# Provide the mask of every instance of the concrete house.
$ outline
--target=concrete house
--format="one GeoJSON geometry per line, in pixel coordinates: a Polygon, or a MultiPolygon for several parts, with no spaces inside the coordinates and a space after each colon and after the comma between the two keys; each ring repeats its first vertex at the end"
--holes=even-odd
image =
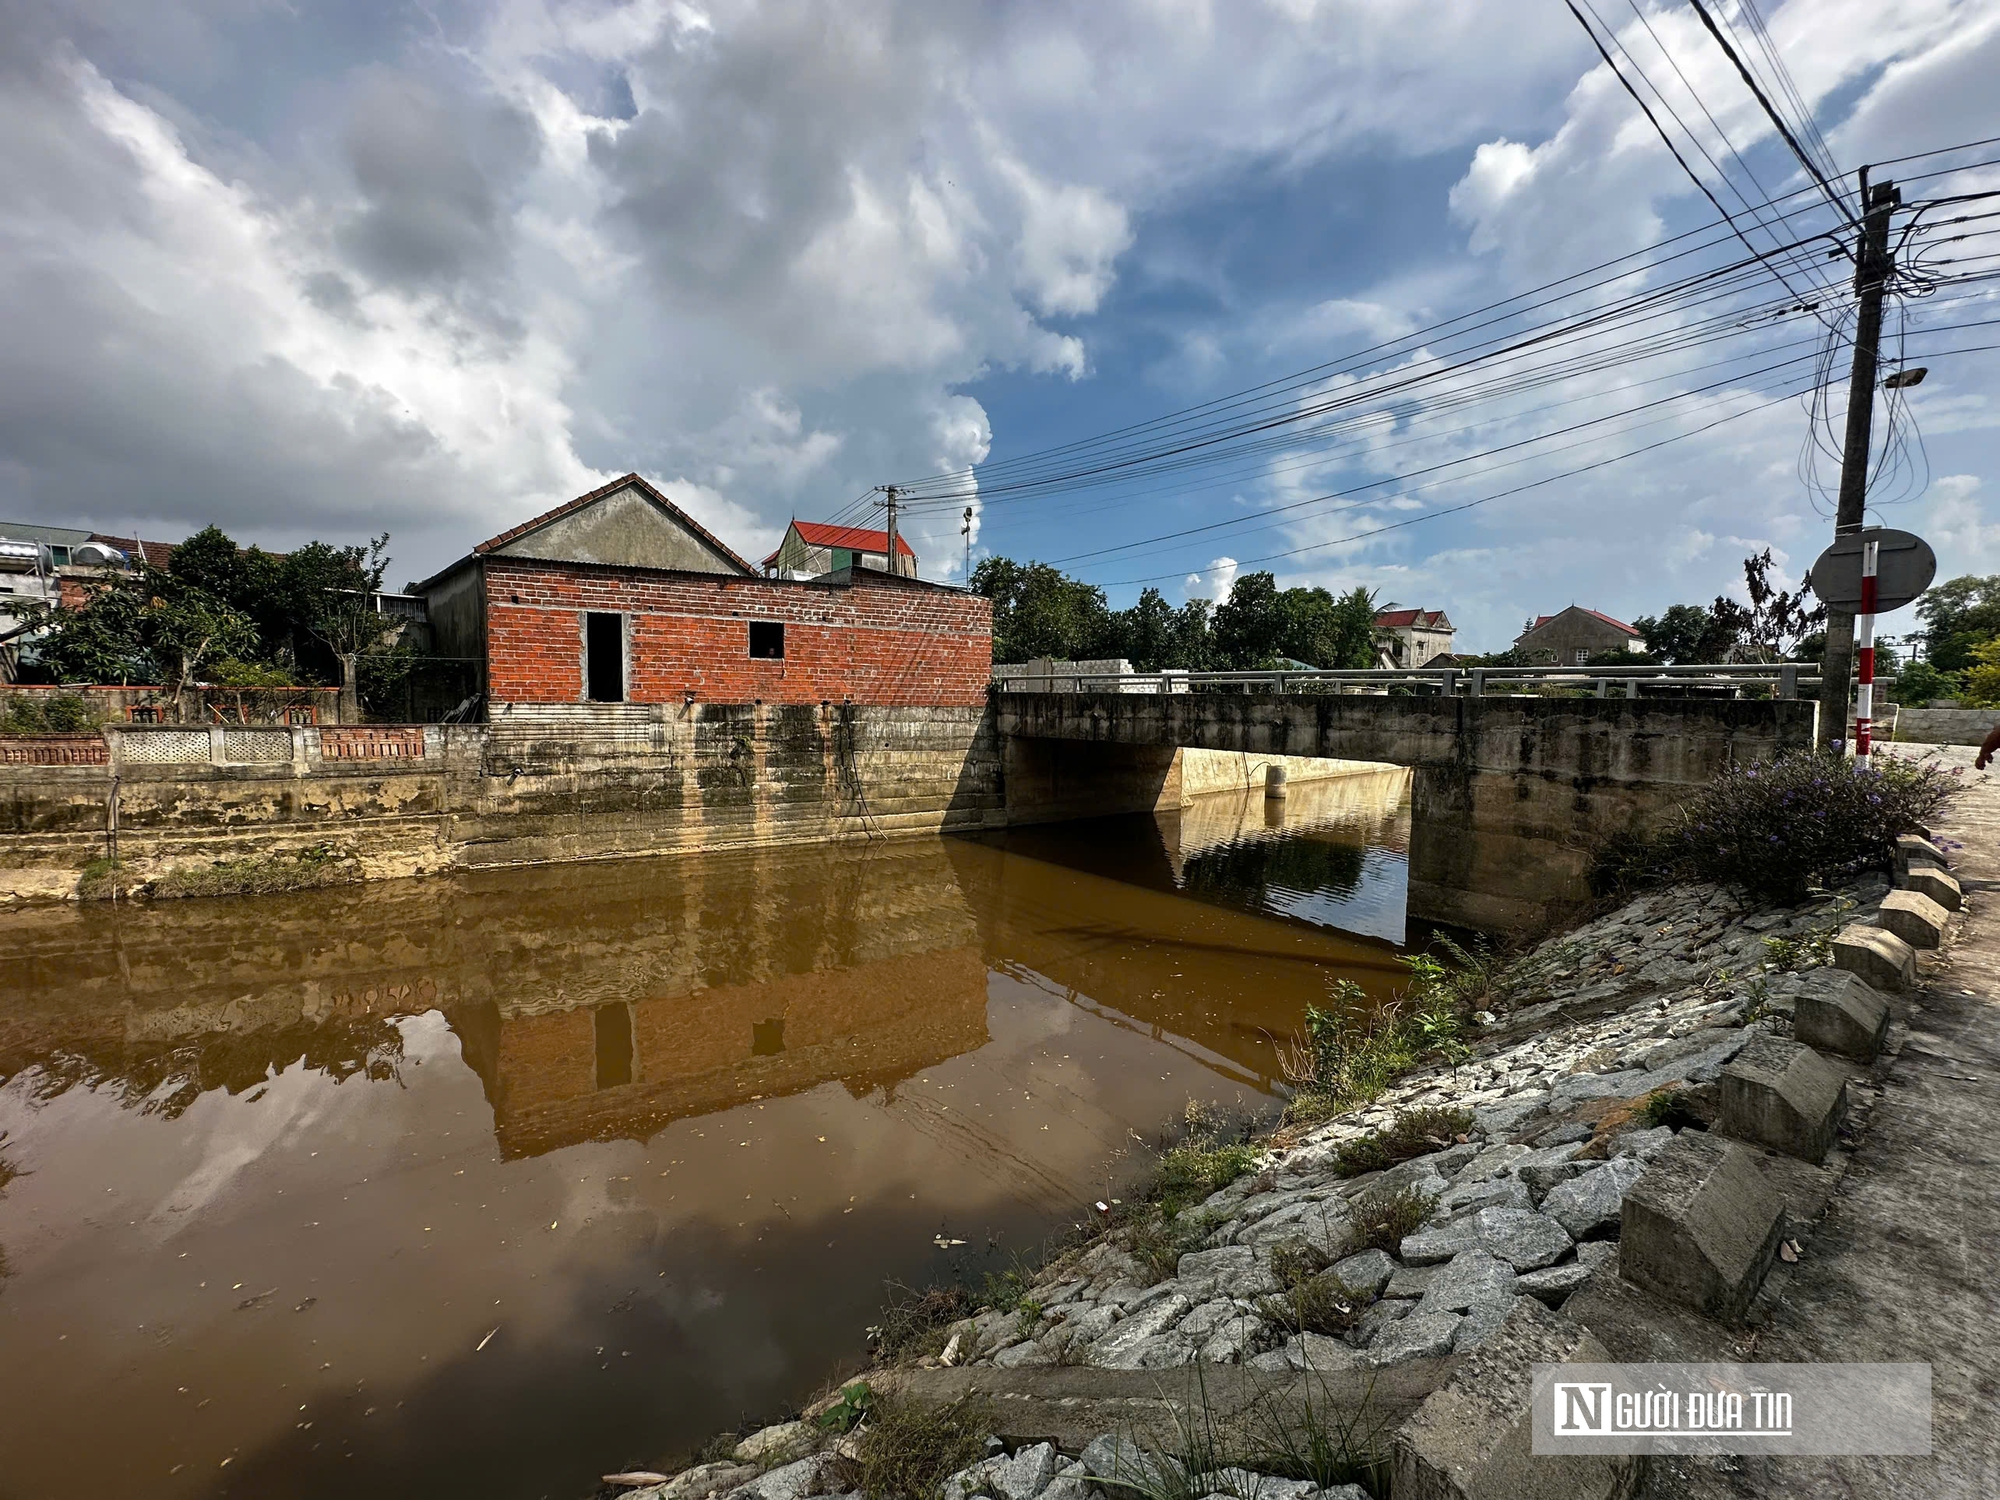
{"type": "Polygon", "coordinates": [[[1643,651],[1646,645],[1640,633],[1628,624],[1596,610],[1573,605],[1554,615],[1541,615],[1525,623],[1523,632],[1514,640],[1513,649],[1533,661],[1544,661],[1557,666],[1585,666],[1595,657],[1621,650],[1643,651]]]}
{"type": "Polygon", "coordinates": [[[762,562],[766,574],[793,579],[813,578],[855,567],[916,577],[918,558],[905,537],[899,533],[896,542],[897,566],[892,570],[887,567],[888,541],[885,530],[802,521],[792,520],[778,548],[762,562]]]}
{"type": "Polygon", "coordinates": [[[958,590],[852,565],[810,580],[759,577],[747,562],[641,477],[633,473],[477,545],[469,555],[420,584],[438,655],[476,661],[489,712],[508,704],[771,704],[982,705],[991,664],[991,603],[958,590]]]}
{"type": "Polygon", "coordinates": [[[1455,629],[1443,610],[1406,608],[1393,604],[1375,617],[1377,667],[1410,669],[1429,665],[1435,658],[1452,652],[1455,629]]]}

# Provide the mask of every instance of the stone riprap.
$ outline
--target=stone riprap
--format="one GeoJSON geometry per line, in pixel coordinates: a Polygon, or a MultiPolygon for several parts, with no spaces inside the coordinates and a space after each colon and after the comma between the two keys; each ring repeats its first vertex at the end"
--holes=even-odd
{"type": "MultiPolygon", "coordinates": [[[[1189,1243],[1164,1277],[1114,1230],[1048,1264],[1014,1309],[986,1308],[950,1328],[943,1350],[917,1366],[990,1366],[1015,1381],[1084,1375],[1054,1365],[1155,1372],[1193,1363],[1247,1366],[1243,1379],[1377,1381],[1421,1373],[1416,1361],[1448,1359],[1446,1382],[1393,1437],[1396,1493],[1457,1500],[1530,1494],[1574,1500],[1627,1494],[1636,1472],[1624,1459],[1537,1465],[1526,1489],[1526,1425],[1517,1394],[1534,1362],[1604,1356],[1593,1337],[1560,1310],[1595,1278],[1624,1274],[1658,1294],[1726,1321],[1741,1317],[1789,1228],[1782,1201],[1752,1160],[1762,1153],[1716,1129],[1755,1105],[1728,1092],[1767,1083],[1788,1100],[1822,1081],[1802,1040],[1867,1057],[1881,1045],[1888,1005],[1851,963],[1823,968],[1811,959],[1881,942],[1911,951],[1875,922],[1890,882],[1870,877],[1803,909],[1751,909],[1712,887],[1654,893],[1538,948],[1521,966],[1530,1000],[1503,1017],[1483,1016],[1485,1040],[1467,1062],[1408,1075],[1362,1109],[1272,1139],[1253,1170],[1175,1220],[1189,1243]],[[1380,1171],[1345,1176],[1340,1152],[1413,1108],[1461,1109],[1472,1121],[1458,1140],[1380,1171]],[[1422,1222],[1390,1244],[1368,1228],[1372,1206],[1409,1191],[1428,1203],[1422,1222]],[[1334,1315],[1300,1332],[1301,1289],[1281,1286],[1281,1270],[1333,1295],[1334,1315]]],[[[940,1485],[940,1500],[1102,1500],[1140,1488],[1278,1500],[1366,1500],[1363,1490],[1226,1469],[1191,1476],[1120,1434],[1104,1433],[1076,1450],[990,1438],[987,1456],[940,1485]]],[[[818,1451],[798,1454],[811,1429],[789,1422],[746,1438],[734,1464],[709,1464],[631,1494],[638,1500],[793,1500],[852,1491],[854,1439],[818,1435],[818,1451]]]]}
{"type": "Polygon", "coordinates": [[[1529,1040],[1490,1043],[1460,1067],[1412,1074],[1352,1114],[1285,1138],[1249,1173],[1182,1217],[1193,1243],[1168,1276],[1157,1277],[1113,1234],[1048,1266],[1014,1312],[986,1312],[955,1327],[959,1362],[1014,1368],[1066,1365],[1155,1370],[1199,1360],[1269,1369],[1380,1367],[1478,1347],[1524,1298],[1557,1309],[1616,1248],[1628,1195],[1693,1116],[1717,1118],[1724,1074],[1748,1046],[1795,1055],[1790,1022],[1799,1005],[1836,987],[1867,1014],[1870,992],[1857,977],[1821,968],[1775,970],[1773,953],[1795,958],[1844,925],[1872,922],[1891,886],[1872,877],[1806,909],[1745,909],[1734,895],[1704,886],[1655,893],[1540,947],[1524,966],[1539,979],[1539,996],[1490,1028],[1497,1037],[1539,1027],[1529,1040]],[[1466,1110],[1474,1121],[1464,1140],[1376,1173],[1343,1176],[1341,1146],[1389,1124],[1400,1110],[1431,1105],[1466,1110]],[[1299,1332],[1272,1262],[1281,1247],[1338,1277],[1352,1326],[1299,1332]],[[1431,1202],[1424,1223],[1392,1244],[1367,1245],[1362,1226],[1370,1202],[1411,1188],[1431,1202]],[[1663,1091],[1681,1091],[1688,1107],[1654,1125],[1640,1106],[1663,1091]]]}

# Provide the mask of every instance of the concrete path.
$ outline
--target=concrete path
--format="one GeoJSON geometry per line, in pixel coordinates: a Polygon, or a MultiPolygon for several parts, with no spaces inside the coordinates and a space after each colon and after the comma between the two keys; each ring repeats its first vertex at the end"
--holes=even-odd
{"type": "Polygon", "coordinates": [[[1902,1014],[1909,1031],[1884,1080],[1884,1093],[1807,1254],[1745,1358],[1762,1362],[1929,1362],[1933,1368],[1934,1450],[1930,1458],[1655,1460],[1642,1492],[1656,1500],[1715,1500],[1724,1496],[1928,1500],[2000,1497],[2000,777],[1971,772],[1972,750],[1942,746],[1938,758],[1965,767],[1970,790],[1933,831],[1964,845],[1952,858],[1966,893],[1967,921],[1902,1014]]]}

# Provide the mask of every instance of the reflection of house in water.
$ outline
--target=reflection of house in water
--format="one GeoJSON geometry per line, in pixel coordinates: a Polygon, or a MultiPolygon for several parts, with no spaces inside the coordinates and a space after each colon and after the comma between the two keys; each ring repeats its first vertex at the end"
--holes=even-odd
{"type": "Polygon", "coordinates": [[[851,968],[811,972],[636,1001],[509,1017],[496,1001],[451,1010],[450,1019],[493,1107],[498,1138],[505,1156],[532,1155],[581,1140],[649,1136],[675,1120],[717,1112],[751,1099],[795,1094],[836,1079],[858,1096],[985,1044],[986,1039],[986,968],[975,946],[883,958],[851,968]]]}
{"type": "Polygon", "coordinates": [[[917,841],[889,846],[776,849],[657,862],[507,872],[283,897],[161,903],[150,909],[22,912],[13,962],[0,966],[0,1079],[39,1066],[42,1093],[113,1080],[130,1102],[178,1109],[211,1087],[240,1092],[301,1061],[336,1077],[393,1069],[402,1052],[394,1017],[438,1008],[451,1021],[495,1111],[496,1130],[507,1155],[530,1154],[577,1140],[651,1134],[670,1120],[840,1080],[859,1091],[891,1083],[985,1042],[985,974],[974,920],[939,844],[917,841]]]}

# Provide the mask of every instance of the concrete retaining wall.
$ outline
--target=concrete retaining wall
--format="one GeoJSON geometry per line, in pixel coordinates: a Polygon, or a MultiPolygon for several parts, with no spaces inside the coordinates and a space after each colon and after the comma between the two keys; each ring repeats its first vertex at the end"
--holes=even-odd
{"type": "Polygon", "coordinates": [[[1899,743],[1978,745],[1993,728],[2000,724],[2000,710],[1901,707],[1894,720],[1892,739],[1899,743]]]}
{"type": "Polygon", "coordinates": [[[402,729],[110,730],[104,764],[0,764],[0,899],[73,894],[82,865],[112,848],[142,877],[181,864],[294,850],[329,841],[355,852],[369,877],[416,875],[442,870],[978,828],[1001,822],[1000,762],[989,713],[979,708],[620,704],[548,705],[502,713],[488,726],[412,726],[402,729]]]}

